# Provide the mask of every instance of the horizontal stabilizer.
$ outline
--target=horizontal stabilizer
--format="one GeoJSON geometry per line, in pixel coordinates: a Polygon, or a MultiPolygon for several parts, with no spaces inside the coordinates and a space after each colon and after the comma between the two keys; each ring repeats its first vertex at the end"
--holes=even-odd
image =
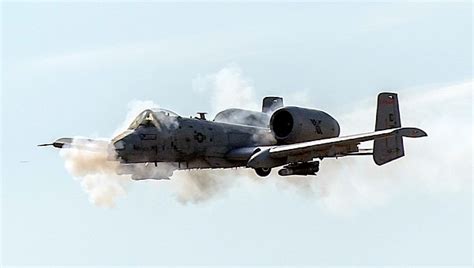
{"type": "Polygon", "coordinates": [[[418,128],[410,127],[405,127],[400,129],[399,128],[398,135],[405,137],[416,138],[428,136],[426,132],[418,128]]]}

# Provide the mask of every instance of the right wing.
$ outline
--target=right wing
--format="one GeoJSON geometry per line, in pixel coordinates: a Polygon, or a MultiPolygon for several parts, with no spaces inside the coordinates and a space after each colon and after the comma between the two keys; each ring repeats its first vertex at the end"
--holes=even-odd
{"type": "Polygon", "coordinates": [[[326,139],[305,142],[293,144],[276,146],[270,149],[270,156],[277,158],[295,154],[301,154],[326,148],[334,145],[337,146],[341,146],[353,144],[357,144],[363,142],[396,135],[415,138],[419,137],[428,136],[423,130],[416,128],[396,128],[394,129],[389,129],[367,133],[346,136],[326,139]]]}
{"type": "Polygon", "coordinates": [[[338,151],[337,148],[342,148],[343,151],[352,146],[357,146],[359,143],[372,140],[381,139],[393,136],[406,137],[410,137],[414,138],[427,136],[426,132],[417,128],[392,128],[373,132],[319,140],[298,143],[285,145],[270,146],[265,148],[251,156],[247,164],[248,167],[257,168],[270,168],[281,165],[283,159],[292,159],[295,161],[284,161],[287,162],[306,161],[313,158],[320,157],[326,157],[337,156],[338,151]]]}

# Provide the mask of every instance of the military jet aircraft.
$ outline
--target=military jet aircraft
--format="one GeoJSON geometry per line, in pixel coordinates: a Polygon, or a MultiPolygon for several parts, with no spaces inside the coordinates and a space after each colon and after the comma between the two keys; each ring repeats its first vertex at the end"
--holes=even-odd
{"type": "MultiPolygon", "coordinates": [[[[371,155],[377,165],[382,165],[404,156],[403,137],[417,138],[427,135],[422,129],[411,127],[401,127],[398,97],[396,93],[380,93],[378,97],[376,119],[374,132],[339,137],[341,127],[334,118],[324,111],[293,106],[284,106],[282,97],[264,97],[261,112],[238,109],[228,109],[218,113],[212,121],[206,119],[205,112],[196,117],[182,117],[170,111],[161,109],[146,109],[131,124],[128,129],[108,142],[89,140],[109,147],[121,164],[120,174],[132,174],[132,179],[165,179],[169,176],[137,175],[133,168],[139,163],[158,168],[159,163],[170,163],[176,170],[189,169],[208,169],[246,167],[254,169],[259,176],[268,176],[273,168],[280,168],[278,172],[279,176],[302,175],[315,175],[319,170],[319,159],[359,155],[371,155]],[[373,140],[373,149],[359,149],[360,143],[373,140]]],[[[74,147],[74,138],[60,138],[52,143],[39,145],[61,148],[74,147]]],[[[83,150],[91,150],[85,144],[83,150]]]]}

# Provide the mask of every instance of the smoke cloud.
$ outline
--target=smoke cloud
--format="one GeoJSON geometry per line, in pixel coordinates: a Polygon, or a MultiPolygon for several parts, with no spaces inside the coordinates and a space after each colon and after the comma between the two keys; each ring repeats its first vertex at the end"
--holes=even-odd
{"type": "Polygon", "coordinates": [[[236,65],[231,65],[224,68],[214,74],[204,76],[200,76],[193,80],[193,89],[198,92],[206,92],[211,96],[210,101],[212,105],[212,109],[215,114],[225,109],[232,108],[239,108],[256,111],[260,110],[260,106],[256,97],[255,91],[250,80],[244,78],[241,69],[236,65]]]}
{"type": "Polygon", "coordinates": [[[176,197],[178,201],[184,204],[192,203],[194,204],[209,200],[215,197],[224,195],[229,188],[234,187],[239,176],[230,176],[226,171],[218,170],[211,171],[203,170],[192,170],[188,171],[177,171],[173,177],[173,185],[176,197]]]}
{"type": "Polygon", "coordinates": [[[80,183],[85,192],[89,195],[90,202],[101,207],[113,207],[117,198],[125,195],[127,186],[130,180],[130,176],[123,176],[117,175],[116,171],[119,165],[119,161],[109,161],[110,157],[115,158],[113,151],[109,150],[107,146],[83,139],[74,138],[71,148],[61,149],[60,154],[65,159],[65,166],[68,172],[76,178],[80,183]],[[90,148],[92,150],[83,150],[84,147],[90,148]]]}

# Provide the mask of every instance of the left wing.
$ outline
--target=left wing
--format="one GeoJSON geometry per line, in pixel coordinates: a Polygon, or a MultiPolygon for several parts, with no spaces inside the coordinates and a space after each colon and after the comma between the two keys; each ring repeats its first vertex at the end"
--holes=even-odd
{"type": "Polygon", "coordinates": [[[357,151],[357,145],[362,142],[395,136],[416,138],[420,137],[427,136],[426,132],[417,128],[394,128],[367,133],[326,139],[297,143],[293,144],[272,146],[265,148],[252,156],[248,161],[247,166],[255,168],[269,168],[281,165],[282,161],[278,161],[277,159],[288,158],[293,158],[300,161],[306,161],[318,157],[328,157],[337,156],[338,152],[352,152],[357,151]],[[324,155],[320,155],[322,151],[324,155]]]}

